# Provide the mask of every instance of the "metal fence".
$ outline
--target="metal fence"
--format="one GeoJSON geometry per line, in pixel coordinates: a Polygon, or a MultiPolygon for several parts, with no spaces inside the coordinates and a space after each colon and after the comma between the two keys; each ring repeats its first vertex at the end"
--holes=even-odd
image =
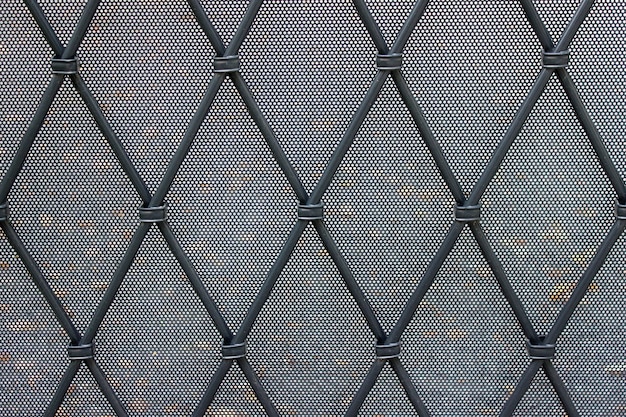
{"type": "Polygon", "coordinates": [[[626,1],[505,0],[450,1],[280,0],[102,0],[7,0],[2,7],[0,117],[0,254],[0,315],[4,342],[0,349],[0,416],[9,416],[425,416],[626,416],[626,249],[623,233],[626,222],[626,1]]]}

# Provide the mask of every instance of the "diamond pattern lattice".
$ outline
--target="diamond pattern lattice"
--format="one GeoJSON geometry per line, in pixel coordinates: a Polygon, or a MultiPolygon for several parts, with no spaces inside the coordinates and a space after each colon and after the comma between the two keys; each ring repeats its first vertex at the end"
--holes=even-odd
{"type": "Polygon", "coordinates": [[[0,324],[10,341],[0,348],[0,416],[289,416],[624,415],[625,356],[623,231],[626,224],[626,188],[623,178],[626,121],[623,117],[625,2],[514,0],[508,2],[423,0],[391,2],[358,0],[236,1],[11,0],[0,14],[3,87],[0,91],[0,227],[0,324]]]}

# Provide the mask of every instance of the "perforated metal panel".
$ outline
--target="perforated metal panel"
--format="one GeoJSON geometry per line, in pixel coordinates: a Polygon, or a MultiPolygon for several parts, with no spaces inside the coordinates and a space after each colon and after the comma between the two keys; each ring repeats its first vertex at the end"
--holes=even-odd
{"type": "Polygon", "coordinates": [[[280,0],[97,1],[9,0],[0,13],[0,70],[4,81],[0,93],[0,322],[5,341],[0,348],[0,416],[180,416],[213,417],[287,416],[626,416],[626,262],[623,232],[626,225],[626,58],[626,3],[621,1],[452,1],[280,0]]]}

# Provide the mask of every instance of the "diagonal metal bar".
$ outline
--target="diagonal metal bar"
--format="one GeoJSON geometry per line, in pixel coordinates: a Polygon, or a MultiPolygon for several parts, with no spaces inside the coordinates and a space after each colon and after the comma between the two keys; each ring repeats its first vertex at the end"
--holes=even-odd
{"type": "Polygon", "coordinates": [[[448,164],[441,148],[434,136],[430,128],[405,79],[400,71],[393,71],[391,75],[405,104],[407,107],[424,141],[435,161],[437,167],[458,205],[462,205],[465,200],[465,196],[459,183],[448,164]]]}
{"type": "Polygon", "coordinates": [[[375,384],[385,364],[386,360],[376,359],[370,368],[364,380],[352,399],[350,404],[345,414],[345,417],[353,417],[357,416],[359,411],[371,390],[375,384]]]}
{"type": "Polygon", "coordinates": [[[443,263],[452,249],[464,227],[464,223],[455,221],[451,226],[442,244],[435,255],[433,259],[429,264],[420,281],[405,306],[396,324],[390,333],[387,339],[387,343],[394,343],[399,341],[402,334],[412,319],[421,301],[433,282],[443,263]]]}
{"type": "Polygon", "coordinates": [[[301,236],[308,222],[304,221],[298,221],[293,228],[284,245],[277,259],[269,271],[259,292],[248,311],[238,331],[233,340],[234,344],[239,343],[243,343],[249,334],[259,313],[266,301],[269,297],[278,278],[284,268],[301,236]]]}
{"type": "Polygon", "coordinates": [[[542,46],[545,50],[550,51],[555,47],[552,41],[551,36],[545,25],[540,17],[536,8],[534,5],[532,0],[521,0],[521,4],[525,13],[527,19],[531,25],[535,32],[542,46]]]}
{"type": "Polygon", "coordinates": [[[246,378],[251,385],[259,401],[265,410],[269,417],[279,417],[279,413],[274,406],[269,397],[247,359],[244,357],[237,360],[238,364],[242,370],[246,378]]]}
{"type": "Polygon", "coordinates": [[[415,28],[418,22],[421,18],[430,0],[419,0],[415,5],[412,10],[409,16],[403,25],[396,38],[391,48],[391,52],[399,53],[403,50],[408,40],[415,28]]]}
{"type": "Polygon", "coordinates": [[[571,316],[586,293],[589,286],[599,270],[604,263],[609,253],[614,246],[617,240],[622,234],[626,226],[626,221],[621,220],[614,223],[607,236],[598,249],[576,286],[569,298],[559,313],[553,326],[545,339],[546,343],[555,343],[558,338],[566,326],[571,316]]]}
{"type": "Polygon", "coordinates": [[[347,129],[318,182],[309,198],[309,203],[317,204],[330,185],[340,164],[355,138],[367,114],[376,100],[387,78],[389,71],[378,71],[374,80],[368,90],[365,97],[351,121],[347,129]]]}
{"type": "Polygon", "coordinates": [[[533,360],[526,369],[510,397],[508,398],[499,415],[501,417],[511,417],[522,398],[529,388],[536,374],[541,367],[543,361],[539,360],[533,360]]]}
{"type": "Polygon", "coordinates": [[[370,329],[373,332],[379,343],[384,343],[387,337],[371,306],[355,279],[345,259],[337,246],[333,240],[325,224],[322,220],[315,220],[313,224],[330,256],[337,267],[348,289],[366,320],[370,329]]]}
{"type": "Polygon", "coordinates": [[[41,101],[19,145],[17,152],[0,184],[0,202],[6,201],[9,192],[21,170],[25,160],[26,159],[34,141],[41,128],[54,99],[59,90],[63,80],[63,76],[55,74],[52,78],[42,97],[41,101]]]}
{"type": "Polygon", "coordinates": [[[245,13],[238,27],[238,28],[225,51],[225,55],[232,55],[237,53],[250,30],[253,23],[264,0],[251,0],[245,13]]]}
{"type": "Polygon", "coordinates": [[[206,291],[202,282],[196,270],[178,242],[169,225],[165,222],[160,222],[158,225],[170,249],[182,267],[194,290],[207,310],[217,329],[226,342],[230,342],[234,336],[228,327],[221,313],[217,307],[214,301],[206,291]]]}
{"type": "Polygon", "coordinates": [[[71,361],[68,367],[57,385],[56,390],[51,401],[46,409],[44,413],[44,417],[55,417],[56,414],[61,405],[70,386],[80,367],[82,361],[71,361]]]}
{"type": "Polygon", "coordinates": [[[420,417],[429,417],[430,413],[421,399],[408,373],[398,358],[393,358],[388,361],[398,377],[410,401],[420,417]]]}
{"type": "Polygon", "coordinates": [[[94,118],[100,130],[107,140],[127,176],[145,204],[147,204],[151,199],[149,191],[143,180],[132,163],[121,142],[111,127],[103,113],[95,98],[89,90],[81,76],[78,74],[71,76],[72,82],[94,118]]]}
{"type": "Polygon", "coordinates": [[[24,0],[27,6],[48,43],[56,55],[60,57],[62,55],[64,48],[40,6],[36,0],[24,0]]]}
{"type": "Polygon", "coordinates": [[[61,58],[70,58],[74,57],[79,47],[82,42],[100,3],[100,0],[89,0],[85,6],[68,43],[61,56],[61,58]]]}
{"type": "Polygon", "coordinates": [[[498,258],[492,248],[480,224],[476,222],[470,224],[470,228],[480,248],[485,259],[488,263],[497,280],[501,290],[512,309],[527,338],[534,341],[539,339],[539,337],[530,321],[520,300],[506,276],[504,269],[498,258]]]}
{"type": "Polygon", "coordinates": [[[386,54],[389,52],[389,48],[379,27],[375,21],[371,13],[364,0],[354,0],[353,2],[361,20],[364,24],[372,39],[376,47],[381,54],[386,54]]]}
{"type": "Polygon", "coordinates": [[[217,31],[206,13],[199,0],[187,0],[195,16],[197,21],[213,46],[218,56],[224,56],[226,49],[217,31]]]}
{"type": "Polygon", "coordinates": [[[117,395],[113,390],[106,376],[102,370],[97,364],[93,358],[85,360],[86,365],[94,377],[101,391],[111,405],[117,416],[123,417],[128,416],[128,413],[117,395]]]}
{"type": "Polygon", "coordinates": [[[49,305],[58,321],[66,332],[73,343],[77,343],[80,339],[80,335],[71,321],[61,303],[48,283],[34,260],[15,231],[9,221],[2,221],[0,226],[4,232],[7,239],[18,255],[31,276],[35,284],[49,305]]]}
{"type": "Polygon", "coordinates": [[[143,241],[151,225],[150,223],[140,223],[132,238],[130,243],[123,257],[119,263],[114,275],[109,284],[99,304],[96,309],[86,330],[80,342],[82,344],[91,343],[96,334],[118,291],[129,269],[132,264],[141,244],[143,241]]]}
{"type": "Polygon", "coordinates": [[[500,166],[512,144],[515,139],[519,134],[535,104],[543,92],[553,72],[553,69],[547,68],[543,68],[539,74],[530,91],[515,116],[504,137],[500,142],[472,191],[468,200],[468,205],[477,205],[500,166]]]}
{"type": "Polygon", "coordinates": [[[600,134],[592,120],[568,71],[564,68],[559,68],[556,72],[559,79],[578,118],[590,141],[602,167],[609,179],[618,196],[619,201],[626,204],[626,187],[619,173],[607,151],[600,134]]]}
{"type": "Polygon", "coordinates": [[[220,364],[217,370],[213,376],[199,403],[191,416],[196,417],[202,417],[205,415],[208,408],[212,402],[224,378],[230,369],[234,361],[231,359],[224,359],[220,364]]]}
{"type": "Polygon", "coordinates": [[[585,19],[589,14],[591,8],[595,0],[583,0],[580,4],[574,15],[568,24],[566,28],[558,41],[555,49],[558,51],[562,51],[567,49],[585,19]]]}
{"type": "Polygon", "coordinates": [[[579,417],[579,414],[573,402],[564,382],[560,377],[551,361],[545,361],[543,364],[543,368],[546,375],[554,388],[566,412],[568,417],[579,417]]]}
{"type": "Polygon", "coordinates": [[[273,131],[261,111],[249,88],[240,73],[236,72],[231,74],[231,78],[255,123],[260,130],[276,161],[286,177],[300,202],[306,203],[308,199],[308,195],[300,179],[293,166],[282,149],[273,131]]]}

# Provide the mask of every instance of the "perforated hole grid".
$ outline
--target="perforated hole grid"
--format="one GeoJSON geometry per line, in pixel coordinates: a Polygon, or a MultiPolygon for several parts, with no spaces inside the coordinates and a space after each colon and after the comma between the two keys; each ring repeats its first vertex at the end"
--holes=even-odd
{"type": "Polygon", "coordinates": [[[11,340],[0,352],[0,415],[191,416],[317,416],[624,415],[625,333],[622,327],[624,258],[623,231],[626,224],[626,191],[622,156],[624,121],[619,112],[622,93],[623,3],[531,1],[491,2],[270,1],[206,2],[46,1],[9,4],[2,18],[8,29],[0,38],[1,70],[8,82],[2,89],[0,213],[1,322],[11,340]],[[572,51],[568,66],[549,67],[554,42],[572,51]],[[236,55],[241,65],[221,72],[213,72],[214,56],[236,55]],[[401,69],[377,68],[392,52],[403,54],[401,69]]]}

